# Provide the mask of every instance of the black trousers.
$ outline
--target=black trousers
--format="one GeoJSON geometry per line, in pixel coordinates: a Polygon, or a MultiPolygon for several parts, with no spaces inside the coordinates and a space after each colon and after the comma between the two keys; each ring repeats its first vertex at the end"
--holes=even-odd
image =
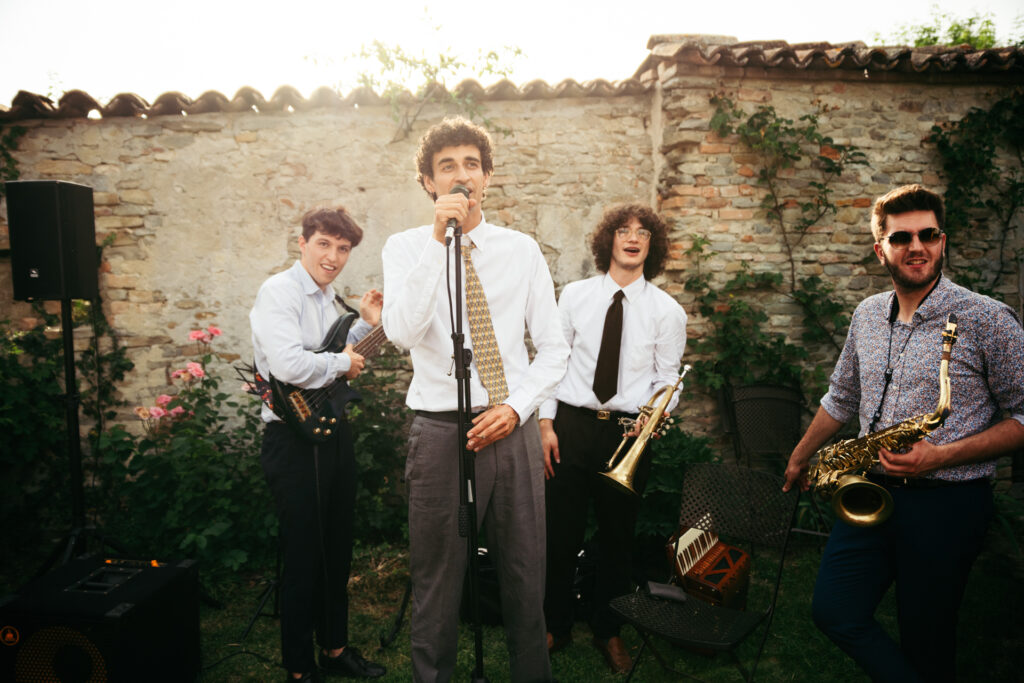
{"type": "MultiPolygon", "coordinates": [[[[548,631],[557,637],[568,635],[573,623],[574,613],[572,592],[578,554],[583,544],[591,502],[595,512],[598,532],[594,611],[590,624],[595,637],[605,639],[618,635],[622,622],[608,608],[609,599],[631,592],[633,537],[640,499],[602,481],[600,476],[608,460],[622,441],[623,430],[616,420],[599,420],[591,413],[560,402],[554,423],[559,442],[561,464],[552,462],[555,476],[546,482],[547,571],[546,576],[545,615],[548,631]]],[[[651,453],[646,453],[635,476],[634,488],[642,492],[649,468],[651,453]]]]}
{"type": "Polygon", "coordinates": [[[286,424],[275,422],[266,425],[263,440],[261,462],[278,513],[283,566],[280,589],[282,656],[284,667],[291,672],[309,672],[315,669],[313,634],[321,648],[332,649],[346,646],[348,642],[348,602],[347,589],[352,557],[354,507],[356,490],[355,465],[351,433],[347,422],[340,423],[337,436],[326,443],[315,445],[295,435],[286,424]]]}

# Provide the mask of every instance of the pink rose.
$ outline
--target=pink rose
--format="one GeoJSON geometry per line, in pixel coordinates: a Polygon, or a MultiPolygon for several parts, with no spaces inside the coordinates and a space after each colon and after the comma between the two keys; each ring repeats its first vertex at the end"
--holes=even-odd
{"type": "Polygon", "coordinates": [[[210,335],[214,336],[214,337],[222,335],[222,330],[216,326],[210,325],[207,329],[210,335]]]}
{"type": "Polygon", "coordinates": [[[157,405],[162,407],[166,407],[174,398],[170,395],[163,394],[158,396],[156,400],[157,405]]]}
{"type": "Polygon", "coordinates": [[[187,372],[196,378],[202,378],[205,376],[205,372],[203,368],[200,363],[196,362],[189,362],[186,366],[187,372]]]}
{"type": "Polygon", "coordinates": [[[173,408],[168,413],[173,417],[177,418],[185,413],[185,409],[180,405],[173,408]]]}
{"type": "Polygon", "coordinates": [[[189,332],[189,341],[195,341],[202,340],[207,334],[202,330],[193,330],[189,332]]]}
{"type": "Polygon", "coordinates": [[[180,369],[172,372],[171,377],[175,379],[180,378],[187,377],[189,374],[187,370],[180,369]]]}
{"type": "Polygon", "coordinates": [[[158,406],[154,406],[149,409],[149,413],[150,417],[155,418],[160,418],[164,417],[169,413],[163,408],[158,406]]]}

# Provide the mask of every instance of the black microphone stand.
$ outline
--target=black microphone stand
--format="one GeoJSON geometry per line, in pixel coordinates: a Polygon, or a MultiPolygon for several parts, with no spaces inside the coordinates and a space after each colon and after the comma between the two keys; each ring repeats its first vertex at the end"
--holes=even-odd
{"type": "Polygon", "coordinates": [[[459,446],[459,473],[460,505],[458,513],[459,535],[467,538],[468,560],[468,598],[470,602],[470,614],[473,622],[475,646],[475,666],[472,678],[473,683],[488,683],[483,668],[483,634],[480,616],[479,595],[479,571],[475,469],[475,454],[468,450],[466,435],[470,424],[469,413],[472,408],[470,389],[470,366],[473,353],[464,346],[462,306],[464,296],[462,284],[461,255],[461,228],[457,228],[453,234],[455,272],[454,276],[455,286],[454,302],[455,312],[455,324],[452,335],[453,345],[454,370],[458,388],[457,439],[459,446]]]}

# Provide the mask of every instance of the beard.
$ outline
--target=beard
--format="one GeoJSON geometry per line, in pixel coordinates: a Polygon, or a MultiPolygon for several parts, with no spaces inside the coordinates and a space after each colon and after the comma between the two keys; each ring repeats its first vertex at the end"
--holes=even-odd
{"type": "Polygon", "coordinates": [[[890,262],[883,251],[882,255],[884,264],[890,275],[895,286],[906,291],[910,292],[928,288],[941,273],[944,261],[944,252],[940,252],[938,258],[932,263],[932,267],[928,271],[916,276],[911,276],[901,270],[901,266],[890,262]]]}

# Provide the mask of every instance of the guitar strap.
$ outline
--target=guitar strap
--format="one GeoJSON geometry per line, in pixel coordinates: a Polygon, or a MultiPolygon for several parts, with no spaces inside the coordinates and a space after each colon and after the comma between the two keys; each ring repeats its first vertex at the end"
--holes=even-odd
{"type": "Polygon", "coordinates": [[[336,303],[340,304],[346,311],[359,315],[360,314],[359,310],[353,308],[345,302],[343,298],[336,293],[335,294],[334,299],[336,303]]]}

